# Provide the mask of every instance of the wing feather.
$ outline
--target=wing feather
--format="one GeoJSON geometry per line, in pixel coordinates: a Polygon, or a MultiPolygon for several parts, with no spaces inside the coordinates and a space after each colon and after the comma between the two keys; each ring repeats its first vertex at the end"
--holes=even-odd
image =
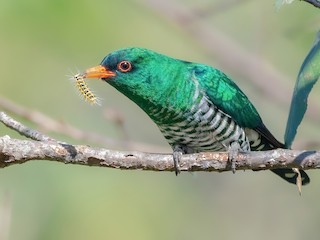
{"type": "Polygon", "coordinates": [[[209,100],[225,113],[232,117],[236,123],[240,126],[244,128],[248,128],[256,130],[259,134],[263,136],[268,142],[276,148],[282,148],[285,146],[277,140],[266,127],[256,109],[247,97],[241,90],[229,77],[219,70],[203,65],[196,65],[193,69],[194,77],[198,80],[200,85],[207,96],[209,100]]]}

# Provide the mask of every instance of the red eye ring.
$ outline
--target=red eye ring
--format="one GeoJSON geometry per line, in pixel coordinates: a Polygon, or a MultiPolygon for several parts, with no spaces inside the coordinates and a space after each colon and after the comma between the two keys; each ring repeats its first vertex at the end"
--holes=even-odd
{"type": "Polygon", "coordinates": [[[119,62],[117,66],[118,70],[122,72],[127,72],[131,71],[132,67],[132,64],[128,61],[124,60],[124,61],[119,62]]]}

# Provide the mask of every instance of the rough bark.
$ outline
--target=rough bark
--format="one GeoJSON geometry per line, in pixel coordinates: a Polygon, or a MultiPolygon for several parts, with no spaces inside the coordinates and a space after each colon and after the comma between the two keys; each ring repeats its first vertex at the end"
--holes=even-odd
{"type": "MultiPolygon", "coordinates": [[[[161,154],[132,151],[117,151],[81,145],[74,145],[52,141],[41,141],[13,139],[8,136],[4,136],[0,138],[0,168],[35,160],[46,160],[91,166],[96,166],[123,169],[135,169],[159,171],[174,171],[172,154],[161,154]]],[[[236,169],[247,170],[245,169],[262,170],[276,168],[289,168],[314,169],[320,167],[320,152],[314,151],[301,151],[295,150],[275,149],[277,150],[259,152],[239,153],[236,159],[236,169]]],[[[187,154],[182,156],[181,164],[181,171],[231,171],[227,153],[207,152],[208,153],[187,154]]]]}

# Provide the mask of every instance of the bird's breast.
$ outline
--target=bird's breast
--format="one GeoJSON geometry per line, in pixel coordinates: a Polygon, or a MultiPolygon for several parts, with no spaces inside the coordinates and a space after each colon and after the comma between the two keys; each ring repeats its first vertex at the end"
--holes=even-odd
{"type": "Polygon", "coordinates": [[[171,146],[178,145],[186,146],[194,152],[207,151],[222,151],[227,150],[231,142],[236,141],[240,143],[241,150],[246,151],[250,151],[250,145],[245,133],[244,129],[237,125],[231,117],[220,110],[204,96],[200,96],[199,100],[189,108],[184,110],[171,108],[151,109],[149,114],[158,126],[160,130],[171,146]]]}

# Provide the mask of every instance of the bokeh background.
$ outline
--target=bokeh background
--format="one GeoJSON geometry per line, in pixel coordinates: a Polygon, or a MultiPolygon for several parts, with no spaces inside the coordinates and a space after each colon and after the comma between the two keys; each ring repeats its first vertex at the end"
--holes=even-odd
{"type": "MultiPolygon", "coordinates": [[[[69,124],[86,132],[97,133],[118,141],[128,140],[141,143],[136,150],[145,150],[150,145],[155,146],[149,150],[171,151],[157,128],[140,109],[108,85],[100,81],[90,81],[89,85],[102,100],[102,106],[91,106],[82,100],[68,75],[98,64],[106,54],[119,48],[134,46],[146,47],[177,58],[213,65],[229,74],[247,94],[259,111],[269,129],[282,141],[284,133],[292,90],[301,63],[311,47],[319,27],[319,10],[304,2],[297,1],[276,11],[273,1],[234,0],[168,1],[119,0],[115,1],[85,0],[0,0],[0,93],[2,98],[6,98],[33,111],[39,111],[55,120],[69,124]],[[248,69],[241,67],[249,56],[255,56],[256,63],[269,71],[274,71],[281,77],[270,81],[248,78],[248,69]],[[243,56],[243,61],[227,61],[234,55],[243,56]],[[111,117],[119,115],[123,124],[119,126],[111,117]],[[209,37],[199,36],[198,29],[208,32],[209,37]],[[273,97],[274,91],[280,91],[282,98],[273,97]],[[214,36],[226,39],[222,45],[214,36]],[[187,11],[193,18],[183,17],[187,11]]],[[[45,161],[36,161],[0,170],[0,235],[2,239],[18,240],[71,239],[224,239],[318,239],[320,215],[319,200],[319,172],[309,171],[313,183],[304,188],[301,198],[295,186],[289,185],[268,171],[225,173],[183,173],[177,177],[171,172],[123,171],[103,168],[68,165],[45,161]]],[[[311,95],[308,113],[299,130],[294,147],[302,149],[319,149],[319,126],[320,114],[316,111],[320,93],[317,85],[311,95]]],[[[52,131],[46,133],[60,140],[75,144],[84,144],[115,149],[127,149],[122,145],[110,145],[77,138],[52,131]]],[[[40,126],[14,114],[10,114],[29,126],[43,131],[40,126]]],[[[1,135],[20,136],[0,125],[1,135]]],[[[253,63],[251,71],[257,70],[253,63]]]]}

